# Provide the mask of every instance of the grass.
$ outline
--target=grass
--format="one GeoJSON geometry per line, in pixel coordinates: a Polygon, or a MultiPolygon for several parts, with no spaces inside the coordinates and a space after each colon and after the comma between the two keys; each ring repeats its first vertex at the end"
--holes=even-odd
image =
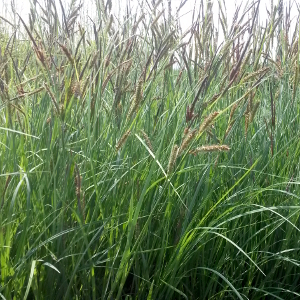
{"type": "Polygon", "coordinates": [[[195,9],[191,28],[183,34],[178,19],[182,6],[176,13],[163,1],[142,2],[143,10],[117,19],[111,13],[112,2],[97,1],[96,17],[81,25],[81,5],[75,1],[68,7],[61,3],[33,1],[29,22],[15,13],[11,19],[1,16],[0,104],[0,298],[8,299],[298,299],[300,292],[299,251],[300,247],[299,164],[300,145],[299,136],[299,13],[296,20],[291,20],[290,11],[299,7],[281,1],[271,6],[267,21],[260,26],[261,1],[249,2],[234,14],[233,26],[229,26],[223,2],[215,2],[220,12],[217,22],[213,22],[212,3],[201,1],[199,14],[195,9]],[[218,41],[218,27],[224,36],[224,42],[218,41]]]}

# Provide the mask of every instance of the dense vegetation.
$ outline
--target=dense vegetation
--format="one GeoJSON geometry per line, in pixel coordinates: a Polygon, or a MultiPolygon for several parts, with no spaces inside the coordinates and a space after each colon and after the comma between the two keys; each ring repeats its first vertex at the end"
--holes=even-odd
{"type": "Polygon", "coordinates": [[[0,206],[0,299],[291,299],[298,299],[300,295],[300,252],[299,159],[300,155],[299,126],[300,97],[299,84],[299,18],[292,20],[290,14],[292,5],[281,1],[271,6],[266,22],[260,23],[261,1],[250,2],[236,10],[232,24],[227,20],[225,3],[215,1],[221,14],[213,16],[212,3],[198,0],[189,31],[182,32],[178,19],[186,1],[174,12],[169,1],[141,1],[142,9],[127,14],[119,20],[112,16],[112,1],[95,1],[96,17],[82,24],[83,9],[75,0],[67,7],[50,0],[44,2],[33,0],[29,20],[16,14],[12,19],[0,17],[0,206]]]}

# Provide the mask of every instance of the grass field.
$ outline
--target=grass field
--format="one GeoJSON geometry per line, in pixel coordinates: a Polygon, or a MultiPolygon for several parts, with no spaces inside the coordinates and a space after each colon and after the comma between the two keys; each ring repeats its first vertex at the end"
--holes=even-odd
{"type": "Polygon", "coordinates": [[[171,11],[167,1],[148,1],[137,14],[128,14],[119,20],[112,16],[112,0],[95,2],[95,18],[82,23],[80,17],[84,12],[77,0],[68,6],[49,0],[33,1],[29,20],[11,12],[12,18],[0,16],[0,299],[8,299],[300,299],[300,199],[299,177],[300,139],[299,116],[300,108],[299,73],[300,61],[299,18],[291,20],[291,9],[299,10],[297,5],[280,1],[272,3],[266,23],[259,22],[261,8],[260,1],[250,1],[241,9],[237,8],[233,22],[227,18],[223,1],[214,1],[220,12],[214,23],[211,2],[197,1],[199,13],[195,13],[189,31],[182,32],[178,17],[183,6],[171,11]]]}

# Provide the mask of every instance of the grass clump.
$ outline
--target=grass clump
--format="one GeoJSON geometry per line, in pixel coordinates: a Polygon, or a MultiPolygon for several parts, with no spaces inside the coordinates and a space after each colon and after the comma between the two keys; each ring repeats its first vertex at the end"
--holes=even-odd
{"type": "Polygon", "coordinates": [[[200,2],[198,12],[195,7],[190,29],[183,33],[178,18],[186,1],[174,12],[170,1],[140,2],[142,11],[127,13],[118,19],[114,15],[111,1],[96,1],[94,18],[85,19],[82,5],[73,0],[68,7],[62,3],[33,1],[28,22],[14,12],[12,20],[1,15],[0,57],[0,295],[2,299],[235,299],[298,299],[300,288],[299,255],[299,126],[299,17],[293,21],[291,15],[292,3],[271,5],[267,21],[260,25],[261,2],[255,0],[238,7],[230,27],[223,1],[215,2],[219,11],[218,20],[214,21],[212,1],[200,2]],[[218,27],[225,38],[219,41],[218,27]]]}

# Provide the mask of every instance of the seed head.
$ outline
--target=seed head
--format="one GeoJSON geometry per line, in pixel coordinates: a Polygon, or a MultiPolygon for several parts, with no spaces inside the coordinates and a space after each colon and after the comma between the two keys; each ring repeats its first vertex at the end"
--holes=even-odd
{"type": "Polygon", "coordinates": [[[195,155],[199,153],[200,152],[208,152],[225,151],[229,151],[230,149],[230,147],[226,145],[206,145],[197,148],[191,151],[190,152],[190,153],[195,155]]]}
{"type": "Polygon", "coordinates": [[[79,81],[74,81],[76,82],[72,83],[71,90],[73,95],[78,98],[81,96],[81,82],[79,81]]]}
{"type": "Polygon", "coordinates": [[[121,138],[118,142],[116,146],[116,151],[121,150],[119,149],[123,146],[131,132],[132,131],[128,130],[126,132],[121,138]]]}
{"type": "Polygon", "coordinates": [[[200,134],[205,131],[205,130],[214,120],[219,114],[219,112],[215,111],[217,112],[214,112],[207,116],[204,120],[200,126],[199,130],[199,134],[200,134]]]}
{"type": "Polygon", "coordinates": [[[183,141],[180,147],[178,152],[178,156],[180,156],[189,145],[194,138],[195,138],[197,132],[196,128],[195,130],[191,131],[186,137],[183,141]]]}
{"type": "Polygon", "coordinates": [[[172,171],[174,167],[176,159],[178,155],[178,146],[179,145],[175,144],[174,145],[171,152],[168,165],[168,173],[169,175],[172,171]]]}
{"type": "Polygon", "coordinates": [[[138,108],[143,97],[142,89],[143,85],[143,79],[140,79],[137,85],[135,93],[134,99],[130,107],[129,112],[127,118],[127,120],[130,120],[133,114],[138,108]]]}
{"type": "Polygon", "coordinates": [[[232,120],[234,113],[237,108],[239,103],[238,102],[232,106],[229,119],[229,122],[232,120]]]}
{"type": "Polygon", "coordinates": [[[91,67],[95,66],[96,62],[98,58],[99,52],[101,50],[98,50],[93,56],[93,57],[90,64],[90,68],[93,68],[91,67]]]}
{"type": "Polygon", "coordinates": [[[152,152],[154,152],[153,149],[150,139],[146,133],[142,130],[141,131],[141,132],[145,140],[147,145],[152,152]]]}
{"type": "Polygon", "coordinates": [[[65,54],[72,65],[74,62],[74,60],[70,52],[66,46],[62,44],[59,43],[59,45],[62,49],[65,54]]]}

